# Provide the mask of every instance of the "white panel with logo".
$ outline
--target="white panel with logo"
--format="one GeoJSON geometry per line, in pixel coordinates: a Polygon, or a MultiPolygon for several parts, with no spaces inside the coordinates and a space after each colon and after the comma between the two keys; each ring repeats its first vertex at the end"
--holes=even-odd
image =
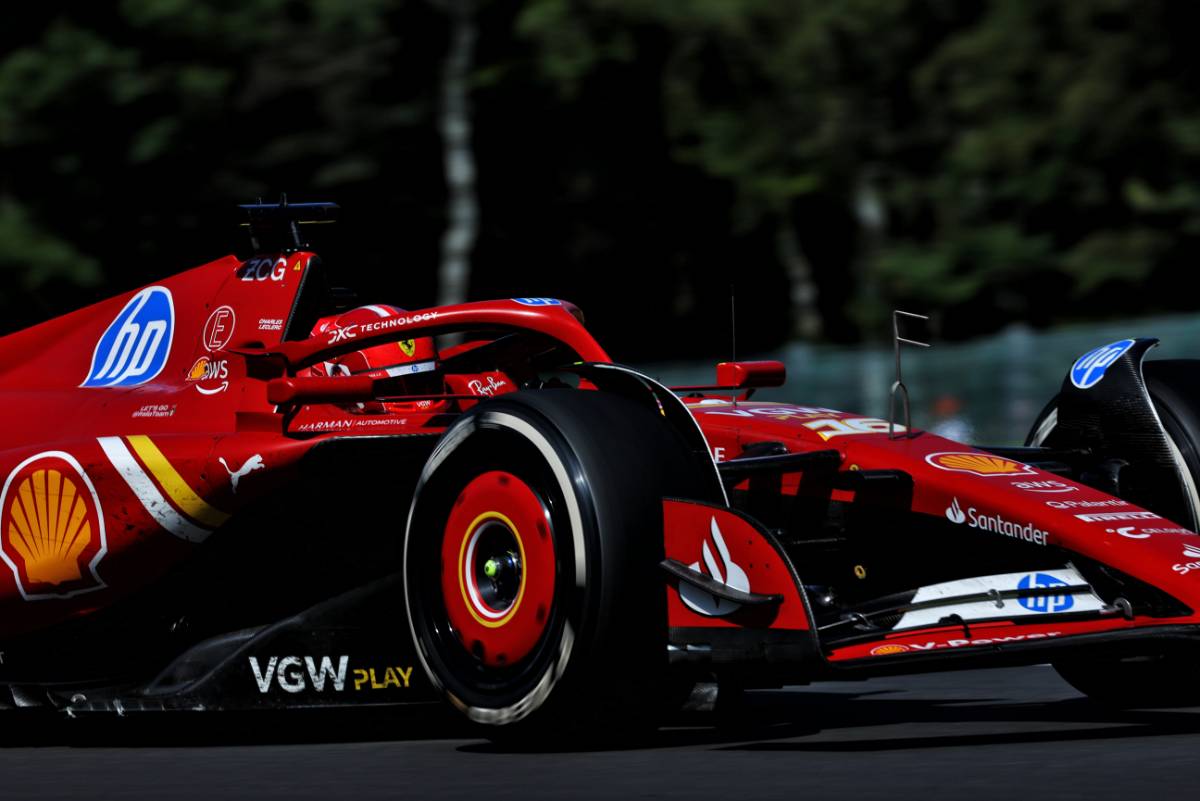
{"type": "Polygon", "coordinates": [[[916,605],[931,603],[935,605],[906,612],[895,626],[895,630],[936,625],[948,616],[959,615],[964,621],[1039,615],[1055,613],[1101,611],[1104,607],[1103,601],[1090,590],[1005,599],[998,594],[1016,590],[1050,590],[1054,588],[1086,585],[1087,581],[1072,567],[1059,568],[961,579],[920,588],[910,603],[916,605]],[[991,593],[996,597],[985,601],[959,602],[955,598],[991,593]],[[945,600],[945,605],[936,603],[940,600],[945,600]]]}

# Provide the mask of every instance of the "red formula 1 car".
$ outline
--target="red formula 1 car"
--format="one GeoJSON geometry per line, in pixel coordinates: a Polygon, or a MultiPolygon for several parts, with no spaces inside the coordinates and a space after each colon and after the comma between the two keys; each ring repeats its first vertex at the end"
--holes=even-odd
{"type": "Polygon", "coordinates": [[[1125,339],[1080,357],[1022,448],[981,449],[858,414],[748,399],[754,387],[782,384],[778,363],[722,363],[713,387],[669,388],[609,360],[571,304],[550,298],[515,298],[414,311],[348,302],[300,239],[301,224],[332,213],[326,204],[248,206],[258,255],[244,261],[230,256],[0,339],[0,438],[0,706],[85,711],[240,709],[358,704],[450,703],[472,719],[503,732],[583,730],[650,719],[699,680],[749,687],[980,666],[1051,662],[1083,693],[1115,703],[1188,703],[1200,629],[1200,362],[1142,361],[1155,340],[1125,339]]]}

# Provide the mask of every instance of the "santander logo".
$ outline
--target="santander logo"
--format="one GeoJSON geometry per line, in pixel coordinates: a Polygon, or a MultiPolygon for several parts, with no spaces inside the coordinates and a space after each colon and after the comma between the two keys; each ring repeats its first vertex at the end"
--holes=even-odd
{"type": "Polygon", "coordinates": [[[946,508],[945,515],[952,523],[959,524],[966,523],[970,528],[993,532],[1039,545],[1046,545],[1048,532],[1040,529],[1030,523],[1021,523],[1008,520],[998,514],[989,515],[982,513],[975,507],[969,505],[965,514],[956,496],[950,506],[946,508]]]}
{"type": "MultiPolygon", "coordinates": [[[[702,545],[703,568],[699,560],[690,564],[690,568],[734,589],[744,592],[751,592],[748,577],[743,568],[733,561],[714,516],[711,521],[710,534],[711,541],[716,551],[716,556],[710,546],[710,539],[705,539],[702,545]]],[[[680,582],[679,591],[682,602],[694,612],[708,616],[722,616],[732,613],[742,605],[718,598],[685,582],[680,582]]]]}
{"type": "Polygon", "coordinates": [[[1185,575],[1190,572],[1200,570],[1200,551],[1200,546],[1189,543],[1183,546],[1183,557],[1193,560],[1189,562],[1180,564],[1180,563],[1173,565],[1172,569],[1181,575],[1185,575]]]}

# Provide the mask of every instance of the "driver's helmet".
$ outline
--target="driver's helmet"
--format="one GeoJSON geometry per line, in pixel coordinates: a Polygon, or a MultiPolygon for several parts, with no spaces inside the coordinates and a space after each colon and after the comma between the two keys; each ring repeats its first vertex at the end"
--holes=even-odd
{"type": "MultiPolygon", "coordinates": [[[[310,375],[317,376],[359,375],[402,378],[398,395],[432,395],[444,392],[444,383],[438,363],[438,353],[431,337],[421,337],[373,346],[344,354],[311,366],[310,375]]],[[[405,314],[405,309],[379,303],[356,308],[334,316],[321,318],[314,327],[311,335],[333,335],[340,331],[345,342],[354,339],[365,325],[405,314]]],[[[364,413],[382,413],[388,411],[431,411],[442,408],[446,401],[424,400],[413,402],[392,403],[371,402],[349,405],[349,410],[364,413]]]]}

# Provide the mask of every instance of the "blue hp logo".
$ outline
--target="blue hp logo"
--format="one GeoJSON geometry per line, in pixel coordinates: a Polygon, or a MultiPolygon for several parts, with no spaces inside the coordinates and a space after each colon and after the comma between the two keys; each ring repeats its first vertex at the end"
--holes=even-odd
{"type": "Polygon", "coordinates": [[[531,306],[557,306],[562,305],[562,301],[551,298],[513,298],[514,302],[524,305],[531,306]]]}
{"type": "MultiPolygon", "coordinates": [[[[1062,612],[1070,609],[1074,604],[1074,597],[1068,593],[1059,595],[1042,595],[1031,597],[1022,597],[1018,599],[1019,604],[1026,609],[1039,613],[1062,612]]],[[[1018,583],[1018,589],[1022,590],[1067,587],[1068,583],[1046,573],[1026,574],[1018,583]]]]}
{"type": "Polygon", "coordinates": [[[1095,349],[1081,356],[1073,365],[1070,374],[1072,384],[1081,389],[1087,389],[1098,383],[1104,376],[1106,369],[1132,347],[1135,342],[1133,339],[1126,339],[1095,349]]]}
{"type": "Polygon", "coordinates": [[[88,376],[81,387],[121,387],[136,386],[150,381],[160,373],[166,363],[172,343],[174,318],[172,294],[166,288],[154,286],[141,290],[125,306],[105,331],[95,348],[88,376]]]}

